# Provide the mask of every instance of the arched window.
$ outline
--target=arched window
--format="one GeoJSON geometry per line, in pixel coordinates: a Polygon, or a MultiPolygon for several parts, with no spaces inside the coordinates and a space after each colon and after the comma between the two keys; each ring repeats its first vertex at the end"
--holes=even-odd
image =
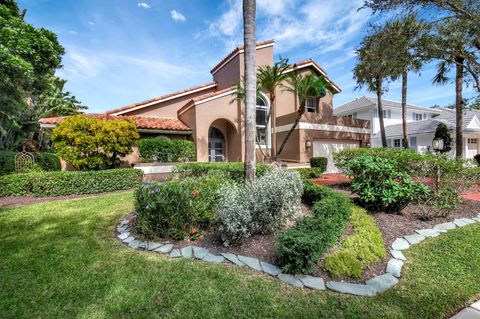
{"type": "Polygon", "coordinates": [[[266,100],[262,97],[258,97],[256,104],[256,132],[260,145],[268,145],[269,141],[269,131],[267,118],[269,109],[266,100]]]}

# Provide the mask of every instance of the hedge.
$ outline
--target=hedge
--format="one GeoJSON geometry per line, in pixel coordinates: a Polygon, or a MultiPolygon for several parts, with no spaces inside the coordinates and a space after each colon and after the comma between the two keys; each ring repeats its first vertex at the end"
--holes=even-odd
{"type": "MultiPolygon", "coordinates": [[[[61,170],[60,159],[55,154],[47,152],[43,152],[39,153],[33,153],[34,157],[35,169],[37,171],[57,171],[61,170]]],[[[0,175],[4,175],[16,172],[15,171],[15,156],[18,152],[10,151],[0,151],[0,175]]]]}
{"type": "Polygon", "coordinates": [[[299,173],[302,179],[310,179],[317,178],[321,177],[321,176],[323,172],[320,168],[314,167],[310,167],[312,168],[298,168],[292,169],[298,172],[300,172],[299,173]]]}
{"type": "Polygon", "coordinates": [[[192,141],[184,140],[171,140],[160,137],[155,138],[139,139],[138,145],[140,156],[143,162],[177,162],[196,161],[195,146],[192,141]]]}
{"type": "MultiPolygon", "coordinates": [[[[351,204],[349,198],[339,193],[332,191],[326,191],[323,187],[312,184],[306,183],[306,187],[318,188],[318,192],[314,193],[321,199],[316,201],[312,209],[314,216],[308,216],[301,220],[293,227],[286,230],[280,234],[277,243],[279,254],[279,261],[283,271],[298,274],[308,274],[313,272],[322,255],[331,247],[335,244],[342,234],[348,222],[351,211],[351,204]]],[[[313,192],[313,189],[308,192],[313,192]]]]}
{"type": "Polygon", "coordinates": [[[313,168],[318,168],[322,173],[326,170],[328,162],[328,159],[324,157],[314,157],[310,158],[310,166],[313,168]]]}
{"type": "MultiPolygon", "coordinates": [[[[239,162],[223,163],[200,163],[183,163],[177,164],[172,173],[174,178],[203,177],[210,175],[220,175],[223,177],[234,180],[236,182],[242,182],[244,179],[244,164],[239,162]]],[[[260,177],[267,174],[272,170],[269,166],[262,164],[256,164],[256,176],[260,177]]]]}
{"type": "Polygon", "coordinates": [[[90,171],[42,172],[11,174],[0,177],[0,196],[22,196],[31,195],[35,197],[62,196],[69,195],[91,194],[130,189],[137,187],[141,184],[143,177],[143,171],[135,169],[111,169],[113,170],[90,171]]]}
{"type": "Polygon", "coordinates": [[[382,259],[386,256],[385,244],[380,231],[377,226],[373,217],[368,214],[365,210],[355,206],[352,210],[350,221],[353,228],[353,234],[349,235],[344,241],[338,251],[335,252],[327,257],[325,263],[324,268],[335,277],[344,276],[360,278],[362,274],[363,270],[375,262],[382,259]]]}

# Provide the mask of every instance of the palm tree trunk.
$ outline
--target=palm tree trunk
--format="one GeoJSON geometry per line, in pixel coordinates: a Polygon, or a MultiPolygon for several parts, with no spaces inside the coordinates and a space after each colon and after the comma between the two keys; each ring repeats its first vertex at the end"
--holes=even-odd
{"type": "Polygon", "coordinates": [[[301,118],[305,112],[305,101],[302,103],[301,101],[300,105],[301,105],[299,109],[298,108],[297,118],[296,118],[294,123],[288,132],[281,145],[276,155],[277,158],[280,155],[289,139],[291,135],[297,126],[301,119],[301,118]]]}
{"type": "Polygon", "coordinates": [[[381,135],[382,147],[387,147],[387,143],[385,129],[383,113],[382,98],[382,79],[379,77],[377,77],[376,82],[377,103],[377,104],[380,127],[380,131],[381,135]]]}
{"type": "Polygon", "coordinates": [[[255,176],[255,149],[256,101],[256,45],[255,40],[256,0],[243,0],[244,35],[244,43],[245,51],[244,55],[245,59],[245,127],[245,180],[246,182],[254,180],[255,176]]]}
{"type": "Polygon", "coordinates": [[[455,101],[456,115],[456,158],[463,158],[463,95],[462,88],[463,90],[464,58],[459,56],[455,58],[456,66],[456,76],[455,81],[456,97],[455,101]]]}
{"type": "Polygon", "coordinates": [[[408,132],[407,121],[407,93],[408,73],[406,69],[402,74],[402,124],[403,130],[404,148],[407,149],[409,148],[408,132]]]}

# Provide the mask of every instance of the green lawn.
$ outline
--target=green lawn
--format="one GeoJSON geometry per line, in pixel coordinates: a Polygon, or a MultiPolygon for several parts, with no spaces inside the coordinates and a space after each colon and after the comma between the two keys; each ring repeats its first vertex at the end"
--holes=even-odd
{"type": "Polygon", "coordinates": [[[467,226],[421,244],[408,252],[404,276],[397,287],[373,298],[348,296],[329,292],[317,292],[295,288],[244,268],[209,264],[190,260],[169,260],[157,254],[133,251],[114,240],[114,225],[126,213],[132,210],[132,197],[131,192],[92,198],[53,202],[0,210],[0,318],[245,318],[442,318],[480,297],[480,224],[467,226]]]}

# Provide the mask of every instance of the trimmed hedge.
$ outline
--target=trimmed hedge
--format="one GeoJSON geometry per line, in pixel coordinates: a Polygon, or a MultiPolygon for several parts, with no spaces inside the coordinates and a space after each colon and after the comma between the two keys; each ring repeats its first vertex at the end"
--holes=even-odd
{"type": "Polygon", "coordinates": [[[366,211],[358,207],[353,207],[350,221],[354,231],[352,235],[348,236],[342,244],[339,250],[327,257],[324,267],[329,272],[335,277],[344,276],[360,278],[362,274],[363,270],[373,263],[386,257],[385,244],[380,231],[377,226],[373,217],[368,215],[366,211]]]}
{"type": "Polygon", "coordinates": [[[277,245],[279,252],[279,261],[283,271],[291,273],[296,273],[308,274],[314,271],[318,262],[327,249],[335,244],[342,234],[346,226],[350,216],[351,210],[351,204],[349,198],[341,194],[331,190],[327,191],[322,187],[307,182],[305,186],[310,188],[309,200],[316,198],[320,198],[313,206],[313,215],[300,220],[295,226],[281,233],[278,239],[277,245]],[[318,191],[313,190],[318,187],[318,191]]]}
{"type": "Polygon", "coordinates": [[[292,169],[298,172],[300,172],[299,173],[302,179],[308,179],[319,178],[323,172],[320,168],[314,167],[310,167],[312,168],[298,168],[292,169]]]}
{"type": "Polygon", "coordinates": [[[130,189],[137,187],[141,184],[143,177],[143,171],[135,169],[110,169],[112,170],[93,171],[39,172],[29,173],[11,174],[0,177],[0,196],[22,196],[31,195],[35,197],[62,196],[71,195],[91,194],[130,189]]]}
{"type": "Polygon", "coordinates": [[[321,185],[317,185],[311,181],[309,180],[304,180],[304,191],[302,197],[302,201],[306,204],[310,206],[311,206],[316,202],[335,193],[332,189],[326,186],[321,185]]]}
{"type": "Polygon", "coordinates": [[[312,168],[316,168],[320,169],[322,173],[326,170],[328,162],[328,159],[324,157],[313,157],[311,158],[310,159],[310,165],[312,168]]]}
{"type": "Polygon", "coordinates": [[[157,237],[164,238],[185,239],[188,235],[192,236],[198,235],[198,229],[206,227],[214,217],[218,209],[218,205],[220,194],[219,189],[225,184],[225,180],[217,177],[206,177],[204,178],[188,178],[169,181],[163,184],[154,183],[138,188],[135,193],[136,229],[142,234],[148,238],[153,238],[157,237]]]}
{"type": "MultiPolygon", "coordinates": [[[[35,171],[57,171],[61,170],[60,159],[55,154],[47,152],[43,152],[39,153],[33,153],[34,157],[34,166],[35,171]]],[[[10,151],[0,151],[0,175],[4,175],[16,172],[15,171],[15,156],[18,152],[10,151]]]]}
{"type": "Polygon", "coordinates": [[[139,140],[138,145],[140,156],[143,162],[176,162],[195,161],[196,159],[195,146],[193,142],[188,140],[177,140],[173,139],[171,140],[159,137],[139,140]]]}
{"type": "MultiPolygon", "coordinates": [[[[230,179],[238,183],[244,181],[244,164],[240,162],[220,163],[201,163],[195,162],[197,163],[183,163],[177,164],[173,170],[172,174],[174,178],[203,177],[211,175],[215,175],[230,179]]],[[[264,176],[272,170],[269,166],[262,164],[256,164],[256,176],[259,177],[264,176]]]]}

